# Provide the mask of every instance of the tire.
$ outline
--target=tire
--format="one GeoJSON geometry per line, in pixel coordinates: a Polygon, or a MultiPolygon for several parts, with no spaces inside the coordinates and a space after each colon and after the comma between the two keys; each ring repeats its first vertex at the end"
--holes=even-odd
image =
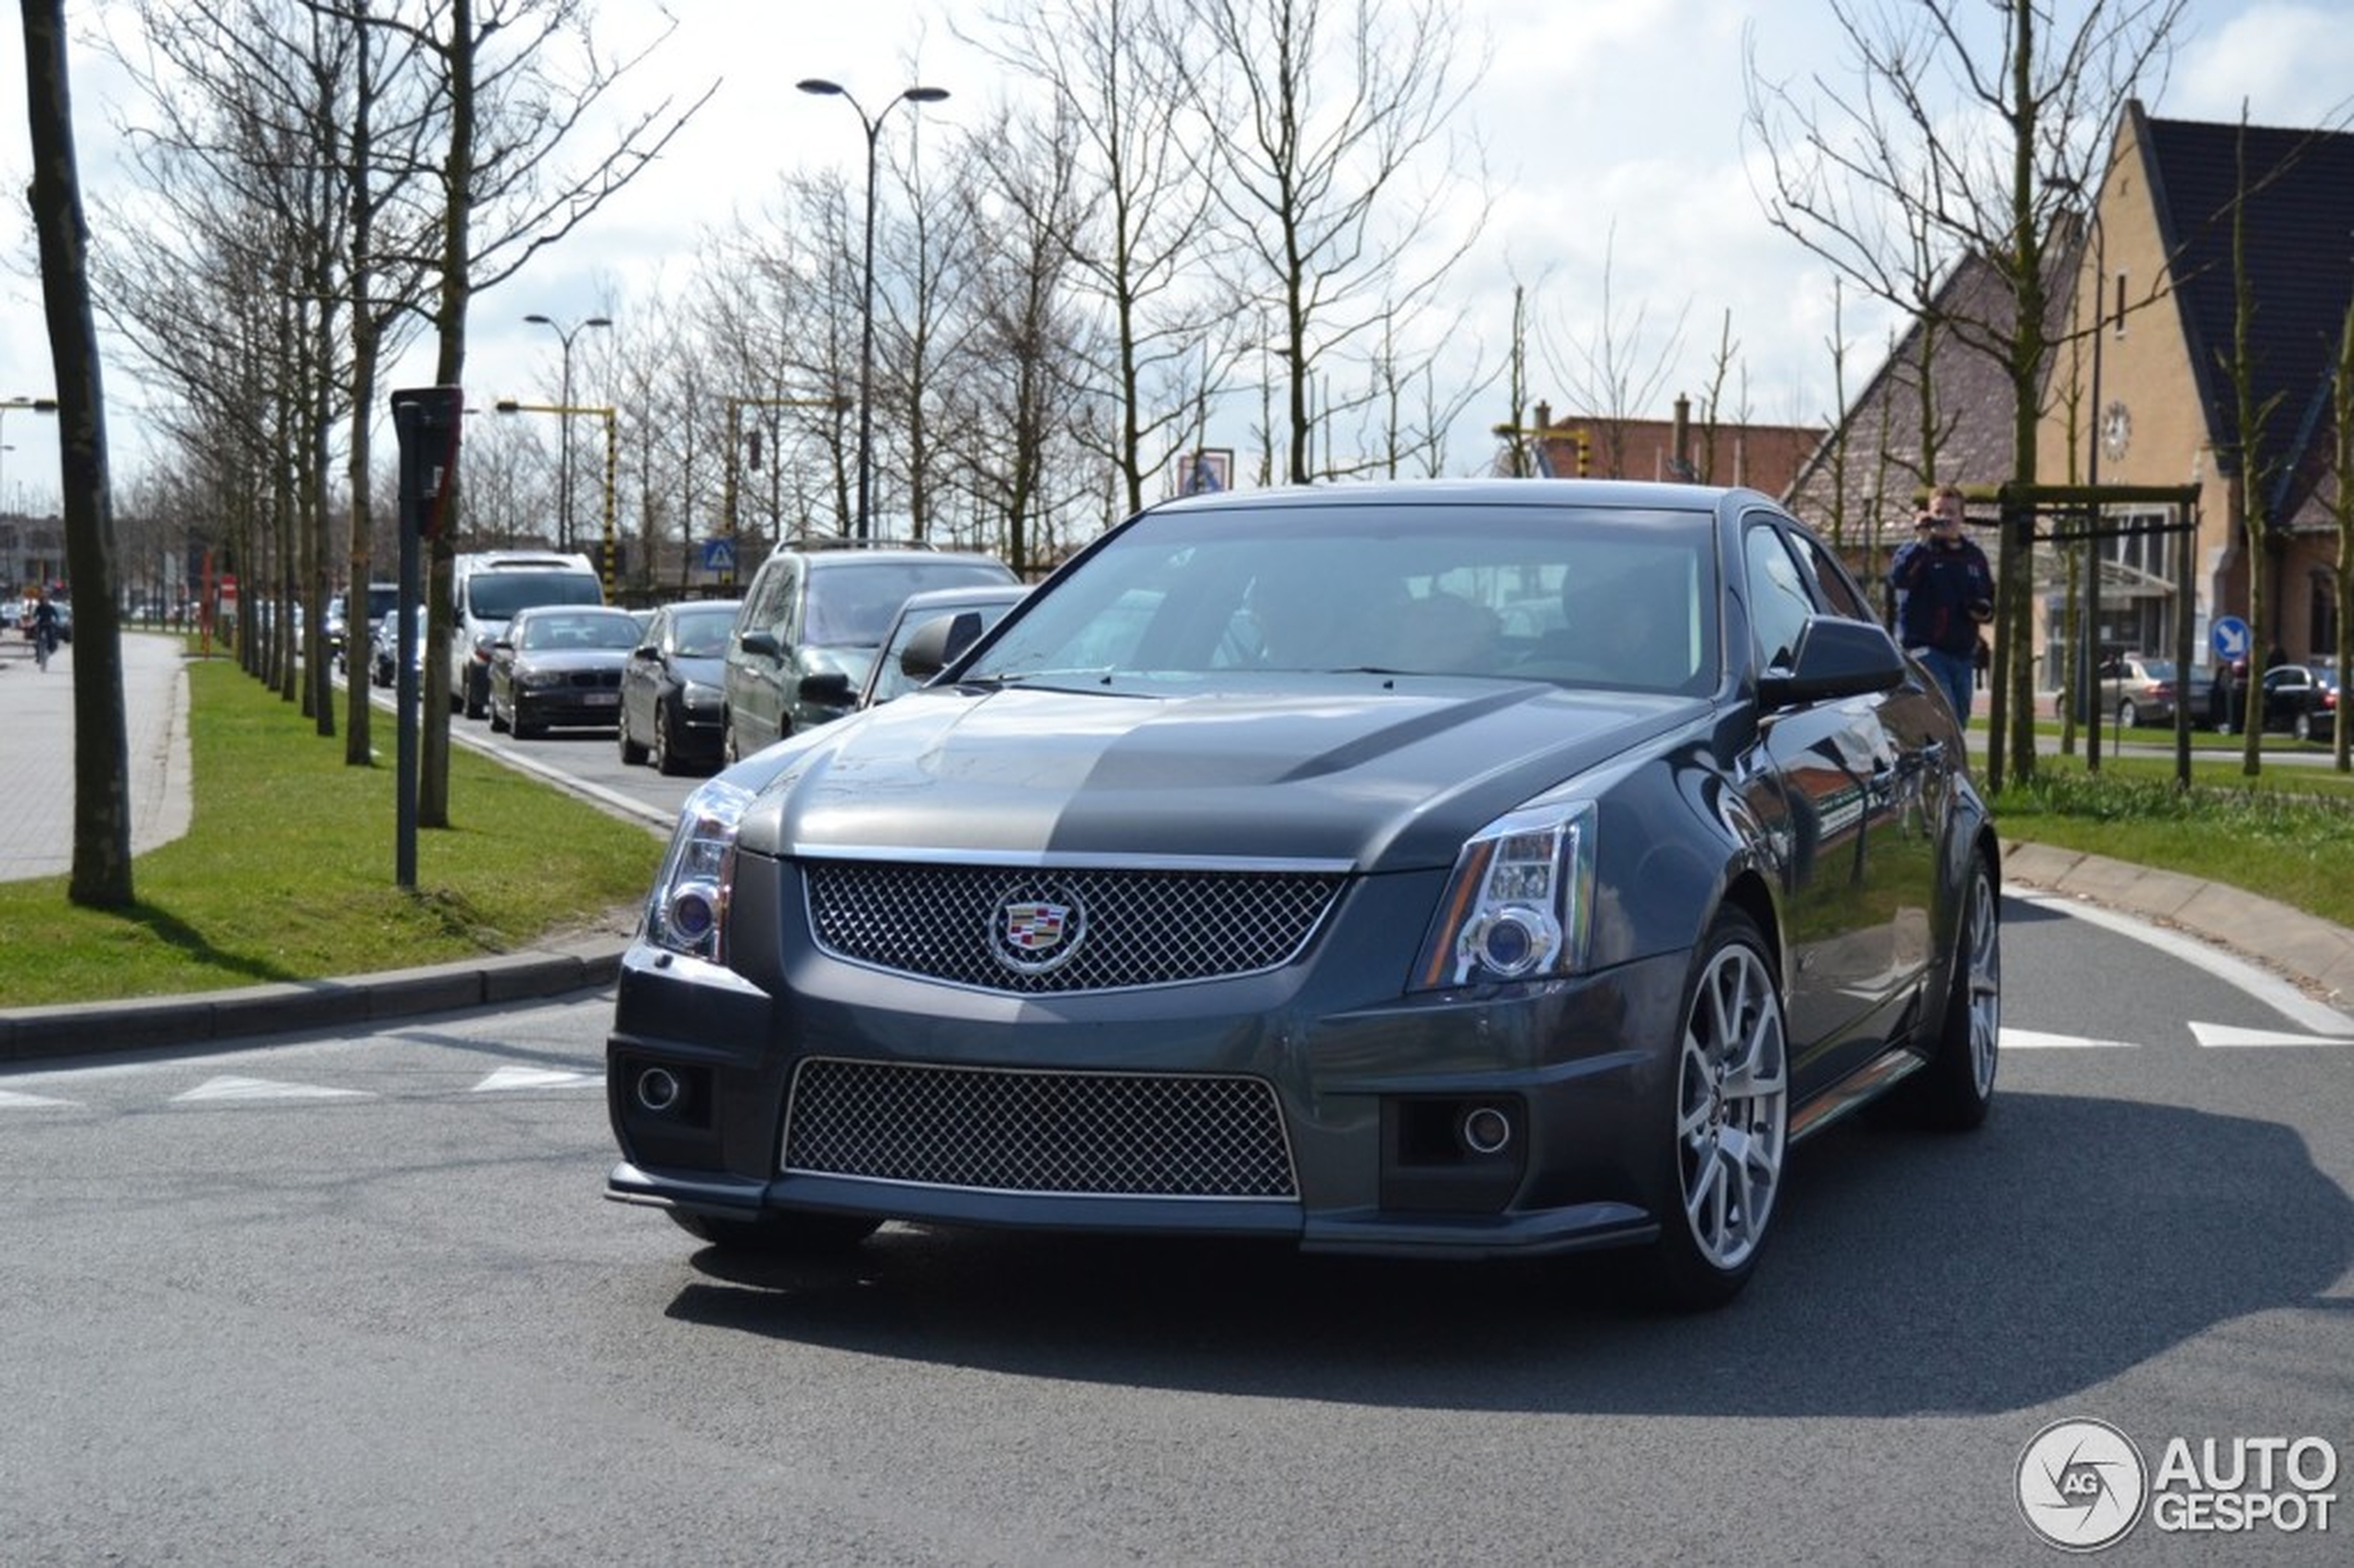
{"type": "Polygon", "coordinates": [[[659,773],[665,776],[674,776],[686,771],[677,754],[671,737],[671,722],[666,709],[657,703],[654,717],[654,731],[651,751],[652,765],[659,773]]]}
{"type": "Polygon", "coordinates": [[[487,673],[478,677],[470,667],[463,678],[463,715],[468,718],[483,718],[489,713],[489,698],[487,673]]]}
{"type": "Polygon", "coordinates": [[[1644,1283],[1654,1303],[1678,1311],[1719,1308],[1736,1297],[1753,1271],[1767,1232],[1784,1171],[1789,1121],[1789,1065],[1785,1005],[1763,939],[1753,920],[1728,908],[1713,924],[1687,985],[1674,1067],[1667,1076],[1672,1095],[1666,1142],[1665,1192],[1674,1203],[1645,1261],[1644,1283]]]}
{"type": "Polygon", "coordinates": [[[673,1221],[685,1233],[724,1251],[777,1255],[837,1253],[853,1248],[880,1228],[880,1221],[858,1217],[811,1213],[766,1214],[755,1219],[721,1218],[673,1209],[667,1211],[673,1221]]]}
{"type": "Polygon", "coordinates": [[[494,733],[507,733],[510,728],[510,721],[501,712],[494,700],[485,702],[485,708],[489,729],[494,733]]]}
{"type": "MultiPolygon", "coordinates": [[[[620,707],[617,724],[617,739],[619,760],[626,765],[640,765],[648,761],[648,749],[645,745],[633,741],[626,701],[620,707]]],[[[657,733],[659,733],[659,707],[657,703],[657,733]]]]}
{"type": "Polygon", "coordinates": [[[1946,1131],[1968,1131],[1982,1125],[1990,1110],[1999,1063],[2001,967],[1999,904],[1992,871],[1983,854],[1974,854],[1964,888],[1947,993],[1932,1027],[1937,1031],[1927,1062],[1898,1089],[1897,1103],[1917,1124],[1946,1131]]]}
{"type": "Polygon", "coordinates": [[[2310,743],[2316,738],[2310,712],[2301,710],[2294,715],[2292,722],[2293,738],[2300,743],[2310,743]]]}
{"type": "Polygon", "coordinates": [[[721,751],[721,764],[723,768],[734,765],[741,760],[738,749],[731,715],[723,719],[723,730],[721,751]]]}
{"type": "Polygon", "coordinates": [[[2139,727],[2140,715],[2137,705],[2131,699],[2120,701],[2116,714],[2117,727],[2121,730],[2129,730],[2139,727]]]}

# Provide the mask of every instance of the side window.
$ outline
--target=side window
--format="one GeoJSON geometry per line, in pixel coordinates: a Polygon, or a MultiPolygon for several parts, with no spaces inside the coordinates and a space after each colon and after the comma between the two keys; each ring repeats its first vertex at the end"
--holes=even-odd
{"type": "Polygon", "coordinates": [[[1743,537],[1752,624],[1758,668],[1790,664],[1804,620],[1816,610],[1802,569],[1777,528],[1761,523],[1750,525],[1743,537]]]}
{"type": "Polygon", "coordinates": [[[783,590],[787,576],[787,563],[782,558],[772,558],[762,569],[747,604],[742,625],[745,630],[775,630],[779,620],[783,590]]]}
{"type": "Polygon", "coordinates": [[[1844,618],[1877,623],[1878,617],[1841,563],[1822,548],[1819,542],[1809,534],[1791,534],[1812,572],[1819,596],[1831,612],[1844,618]]]}

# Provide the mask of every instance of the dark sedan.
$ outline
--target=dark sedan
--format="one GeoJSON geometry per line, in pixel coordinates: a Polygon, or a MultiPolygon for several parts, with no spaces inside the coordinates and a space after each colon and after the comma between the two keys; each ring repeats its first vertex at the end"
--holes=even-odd
{"type": "Polygon", "coordinates": [[[2283,664],[2264,671],[2260,689],[2265,730],[2288,732],[2299,741],[2326,740],[2335,735],[2339,695],[2333,664],[2283,664]]]}
{"type": "Polygon", "coordinates": [[[623,671],[618,722],[619,754],[625,765],[650,763],[664,775],[712,766],[720,760],[725,716],[723,664],[727,641],[740,602],[731,600],[683,601],[657,607],[623,671]]]}
{"type": "Polygon", "coordinates": [[[587,605],[548,605],[517,611],[493,644],[488,681],[488,715],[491,728],[526,738],[555,727],[612,728],[618,721],[621,673],[640,636],[639,623],[626,610],[587,605]]]}
{"type": "MultiPolygon", "coordinates": [[[[851,1244],[886,1222],[1283,1239],[1319,1251],[1479,1258],[1635,1247],[1660,1301],[1685,1308],[1729,1300],[1753,1270],[1778,1207],[1791,1143],[1880,1095],[1929,1125],[1975,1127],[1991,1106],[1999,1031],[1998,843],[1951,711],[1879,626],[1854,580],[1817,538],[1754,491],[1579,481],[1496,481],[1231,492],[1150,508],[1091,544],[921,689],[784,742],[715,777],[688,801],[622,971],[608,1050],[609,1108],[622,1153],[608,1195],[664,1208],[692,1235],[725,1247],[794,1249],[851,1244]],[[1504,613],[1542,595],[1562,606],[1557,625],[1504,613]]],[[[937,620],[907,655],[918,671],[947,640],[937,620]]]]}

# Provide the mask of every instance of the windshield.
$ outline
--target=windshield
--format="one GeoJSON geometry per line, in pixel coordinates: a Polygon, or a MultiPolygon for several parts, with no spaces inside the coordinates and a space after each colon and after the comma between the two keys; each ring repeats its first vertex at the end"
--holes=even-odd
{"type": "Polygon", "coordinates": [[[472,613],[480,620],[507,621],[519,610],[543,604],[596,605],[602,603],[601,587],[595,575],[575,571],[550,570],[479,572],[469,576],[466,589],[472,613]]]}
{"type": "Polygon", "coordinates": [[[675,611],[672,619],[672,640],[677,656],[691,658],[719,658],[725,653],[726,641],[736,617],[736,608],[732,603],[716,608],[675,611]]]}
{"type": "Polygon", "coordinates": [[[1434,503],[1185,511],[1149,514],[1058,577],[960,678],[1017,680],[1075,677],[1229,677],[1261,672],[1354,671],[1526,678],[1639,690],[1707,692],[1718,669],[1712,515],[1704,512],[1434,503]]]}
{"type": "Polygon", "coordinates": [[[993,562],[946,558],[882,560],[829,559],[815,563],[811,572],[804,641],[821,646],[873,648],[880,645],[900,606],[914,593],[930,589],[1015,581],[1010,570],[993,562]]]}
{"type": "Polygon", "coordinates": [[[528,651],[581,650],[626,650],[636,646],[640,634],[635,619],[625,613],[587,614],[538,613],[524,618],[516,646],[528,651]]]}

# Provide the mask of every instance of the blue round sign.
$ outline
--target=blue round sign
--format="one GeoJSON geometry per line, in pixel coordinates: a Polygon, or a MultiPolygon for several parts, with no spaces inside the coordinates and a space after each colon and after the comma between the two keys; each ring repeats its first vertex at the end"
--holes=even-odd
{"type": "Polygon", "coordinates": [[[2216,657],[2227,661],[2240,661],[2249,657],[2251,643],[2250,632],[2246,622],[2238,616],[2225,615],[2218,618],[2210,626],[2210,643],[2216,657]]]}

